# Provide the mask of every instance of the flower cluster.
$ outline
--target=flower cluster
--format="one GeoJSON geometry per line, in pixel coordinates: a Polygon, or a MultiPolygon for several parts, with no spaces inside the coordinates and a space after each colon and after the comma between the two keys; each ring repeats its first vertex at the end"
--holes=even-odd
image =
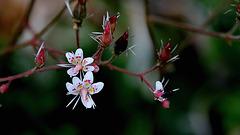
{"type": "Polygon", "coordinates": [[[67,70],[67,74],[71,77],[73,77],[72,80],[72,84],[68,82],[66,83],[66,87],[68,91],[67,94],[68,95],[76,95],[70,102],[67,106],[68,106],[73,102],[75,98],[79,95],[79,97],[75,104],[73,108],[74,109],[79,100],[80,96],[84,106],[87,108],[91,108],[91,107],[95,108],[95,106],[96,106],[91,97],[91,95],[100,92],[104,85],[102,82],[100,82],[92,84],[93,82],[93,73],[91,72],[97,72],[99,71],[99,67],[96,65],[90,65],[93,64],[94,59],[90,57],[84,58],[83,57],[83,50],[80,48],[78,48],[75,53],[67,52],[65,55],[67,59],[70,64],[58,64],[58,66],[65,67],[69,67],[71,68],[67,70]],[[74,76],[78,75],[78,72],[80,74],[80,78],[74,76]],[[82,80],[82,75],[84,76],[82,80]],[[83,73],[86,72],[86,74],[83,73]]]}
{"type": "Polygon", "coordinates": [[[109,13],[107,11],[106,19],[104,15],[103,17],[103,22],[102,27],[104,31],[102,32],[92,32],[92,34],[90,34],[90,37],[96,41],[100,46],[101,44],[101,47],[105,48],[109,46],[113,41],[113,34],[115,30],[117,22],[117,19],[120,15],[119,11],[116,15],[112,16],[114,17],[109,17],[109,13]]]}
{"type": "MultiPolygon", "coordinates": [[[[116,57],[125,52],[129,50],[135,55],[135,53],[131,50],[135,45],[128,48],[129,36],[129,29],[128,27],[125,33],[114,42],[114,33],[116,27],[117,21],[120,15],[119,11],[115,16],[109,17],[109,13],[107,12],[106,16],[107,17],[103,16],[103,25],[102,23],[103,32],[92,32],[92,34],[89,34],[91,38],[97,42],[99,46],[99,50],[91,57],[83,58],[83,51],[79,45],[77,50],[75,52],[67,52],[65,55],[67,59],[70,64],[58,64],[58,66],[64,67],[68,67],[67,73],[72,79],[72,83],[67,82],[66,85],[67,91],[68,89],[67,95],[76,95],[69,103],[67,107],[77,98],[73,108],[74,109],[81,97],[82,104],[87,108],[95,108],[95,104],[91,96],[92,95],[97,93],[101,91],[105,83],[101,82],[93,83],[93,72],[98,72],[99,70],[98,65],[107,65],[111,63],[116,57]],[[102,62],[101,57],[103,50],[112,44],[113,42],[114,44],[113,56],[107,61],[102,62]],[[79,74],[79,78],[75,76],[79,74]]],[[[168,80],[163,87],[164,80],[163,78],[162,82],[158,81],[156,83],[156,90],[150,84],[143,76],[145,73],[141,74],[131,74],[133,75],[141,77],[154,93],[155,99],[161,102],[164,108],[169,108],[169,104],[168,98],[173,92],[179,89],[175,89],[170,91],[164,91],[164,88],[168,82],[168,80]]],[[[73,28],[77,30],[81,25],[83,20],[86,16],[86,0],[78,0],[72,13],[69,2],[70,1],[66,0],[66,5],[73,20],[73,28]]],[[[163,43],[158,54],[158,61],[156,67],[164,66],[166,63],[173,62],[178,59],[178,55],[172,57],[172,52],[176,49],[177,45],[172,51],[171,48],[171,42],[170,44],[171,38],[164,48],[163,43]]],[[[126,73],[130,74],[132,73],[126,72],[128,71],[120,70],[126,73]]],[[[151,72],[157,68],[154,68],[148,72],[151,72]]]]}

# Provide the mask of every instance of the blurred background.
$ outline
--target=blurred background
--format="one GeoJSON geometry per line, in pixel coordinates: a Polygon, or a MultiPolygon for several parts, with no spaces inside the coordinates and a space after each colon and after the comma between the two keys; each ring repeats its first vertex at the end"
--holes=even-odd
{"type": "MultiPolygon", "coordinates": [[[[97,105],[96,109],[86,109],[80,101],[73,111],[72,106],[66,107],[74,96],[67,96],[65,83],[73,81],[66,73],[66,69],[43,72],[12,81],[7,93],[0,94],[0,128],[1,134],[35,135],[40,134],[62,135],[69,134],[73,135],[88,134],[148,135],[152,134],[171,135],[240,135],[240,129],[240,70],[240,61],[240,44],[236,41],[230,44],[222,39],[192,33],[167,25],[152,22],[150,27],[147,22],[146,13],[167,18],[217,32],[227,32],[236,24],[236,9],[229,4],[237,5],[237,1],[222,0],[113,0],[88,0],[88,13],[93,14],[91,18],[85,19],[80,30],[80,40],[81,46],[84,51],[84,57],[92,56],[97,49],[97,43],[90,38],[88,34],[92,32],[101,31],[102,17],[108,11],[112,17],[119,11],[121,15],[118,21],[115,33],[115,39],[121,36],[129,26],[130,30],[130,45],[138,44],[134,49],[136,56],[129,52],[127,57],[124,53],[116,59],[112,64],[132,72],[139,73],[146,71],[155,65],[157,58],[157,52],[161,45],[161,39],[166,44],[171,37],[172,48],[177,45],[179,46],[173,55],[180,54],[180,59],[173,63],[167,64],[161,72],[155,71],[145,76],[153,86],[163,76],[170,81],[164,90],[181,89],[169,98],[170,108],[165,110],[159,102],[153,100],[153,94],[146,85],[138,77],[130,76],[114,70],[101,66],[99,72],[94,75],[94,82],[104,82],[104,89],[98,94],[91,96],[97,105]],[[223,14],[230,9],[234,9],[230,13],[223,14]]],[[[32,38],[32,32],[24,28],[19,37],[15,37],[19,22],[26,12],[31,0],[0,0],[0,50],[12,44],[21,43],[32,38]]],[[[63,51],[72,51],[76,50],[75,32],[72,28],[72,21],[67,9],[60,18],[41,38],[50,46],[63,51]]],[[[35,51],[32,46],[28,46],[0,56],[0,78],[18,74],[34,68],[34,57],[35,51]]],[[[64,6],[64,0],[35,0],[29,19],[29,24],[36,33],[42,30],[64,6]]],[[[103,60],[110,58],[113,50],[108,49],[103,52],[103,60]]],[[[49,55],[45,66],[56,65],[56,61],[49,55]]],[[[235,35],[240,34],[240,29],[236,29],[235,35]]],[[[72,2],[71,6],[73,10],[75,3],[72,2]]],[[[65,61],[65,56],[59,56],[65,61]]]]}

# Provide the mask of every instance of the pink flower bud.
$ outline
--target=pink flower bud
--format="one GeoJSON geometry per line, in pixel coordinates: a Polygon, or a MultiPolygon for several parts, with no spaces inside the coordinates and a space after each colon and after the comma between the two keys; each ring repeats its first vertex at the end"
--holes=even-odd
{"type": "Polygon", "coordinates": [[[94,69],[93,73],[94,72],[98,72],[99,71],[99,67],[97,65],[93,65],[94,69]]]}
{"type": "Polygon", "coordinates": [[[44,64],[45,63],[45,59],[44,46],[43,47],[44,43],[41,44],[43,45],[41,45],[35,58],[35,64],[37,68],[41,68],[44,64]]]}
{"type": "Polygon", "coordinates": [[[108,24],[105,28],[103,33],[100,39],[100,41],[104,48],[108,47],[111,43],[112,41],[112,37],[110,29],[110,25],[108,24]]]}
{"type": "Polygon", "coordinates": [[[9,85],[7,84],[2,84],[0,87],[1,94],[2,93],[6,93],[8,91],[9,85]]]}
{"type": "Polygon", "coordinates": [[[4,84],[3,83],[0,87],[0,92],[2,93],[6,93],[8,91],[10,83],[11,83],[11,80],[9,80],[8,83],[4,84]]]}
{"type": "Polygon", "coordinates": [[[161,103],[164,108],[169,108],[170,102],[167,100],[166,100],[161,103]]]}
{"type": "Polygon", "coordinates": [[[159,55],[159,58],[160,62],[165,63],[169,60],[170,60],[171,56],[171,42],[170,44],[171,39],[170,38],[167,44],[161,51],[159,55]]]}

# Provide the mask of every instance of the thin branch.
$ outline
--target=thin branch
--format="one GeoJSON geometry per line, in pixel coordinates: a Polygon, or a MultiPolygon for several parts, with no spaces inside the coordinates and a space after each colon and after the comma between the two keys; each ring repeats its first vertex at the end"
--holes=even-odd
{"type": "Polygon", "coordinates": [[[101,65],[107,65],[111,63],[115,60],[116,56],[117,55],[112,55],[112,56],[109,60],[105,61],[103,61],[101,65]]]}
{"type": "Polygon", "coordinates": [[[240,36],[237,36],[231,35],[227,33],[222,33],[214,32],[207,30],[202,29],[188,24],[183,23],[168,19],[158,16],[153,15],[149,15],[149,19],[152,21],[163,24],[172,26],[185,30],[192,32],[201,34],[210,36],[224,39],[228,41],[231,40],[240,40],[240,36]]]}
{"type": "Polygon", "coordinates": [[[81,48],[80,47],[79,34],[79,29],[76,29],[76,38],[77,48],[81,48]]]}
{"type": "Polygon", "coordinates": [[[108,64],[109,65],[103,65],[109,67],[111,69],[113,69],[129,75],[140,77],[142,81],[144,81],[149,87],[152,92],[156,91],[155,90],[154,87],[150,84],[144,76],[145,75],[153,71],[159,67],[159,65],[156,65],[151,69],[145,72],[141,73],[134,73],[130,72],[118,67],[108,64]]]}
{"type": "Polygon", "coordinates": [[[0,78],[0,82],[11,80],[12,80],[24,77],[28,77],[30,75],[45,71],[54,70],[61,69],[64,67],[56,66],[51,66],[47,67],[39,69],[34,68],[26,72],[20,74],[7,77],[3,78],[0,78]]]}
{"type": "Polygon", "coordinates": [[[30,44],[28,43],[31,41],[26,41],[28,42],[25,42],[18,44],[13,45],[8,47],[1,50],[0,51],[0,55],[6,54],[11,52],[15,50],[26,46],[30,44]]]}
{"type": "Polygon", "coordinates": [[[147,84],[152,92],[156,91],[155,90],[153,86],[149,83],[143,75],[138,76],[147,84]]]}
{"type": "Polygon", "coordinates": [[[113,69],[124,73],[127,74],[134,76],[139,76],[140,78],[141,75],[145,75],[153,71],[159,67],[159,65],[155,65],[154,67],[149,70],[145,72],[139,73],[134,73],[130,72],[118,67],[114,66],[110,64],[106,65],[103,65],[111,69],[113,69]]]}

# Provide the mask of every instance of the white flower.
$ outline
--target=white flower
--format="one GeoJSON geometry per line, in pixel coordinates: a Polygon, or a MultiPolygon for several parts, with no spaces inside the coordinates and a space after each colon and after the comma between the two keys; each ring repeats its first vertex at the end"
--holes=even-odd
{"type": "Polygon", "coordinates": [[[67,95],[76,95],[69,103],[66,107],[68,107],[74,100],[78,95],[79,97],[76,102],[72,109],[74,109],[78,102],[81,96],[81,100],[83,104],[86,108],[91,108],[91,107],[95,108],[96,105],[95,104],[91,97],[92,94],[95,94],[101,91],[104,85],[105,84],[101,82],[95,83],[93,83],[93,73],[89,71],[85,75],[83,81],[78,78],[79,77],[73,77],[72,82],[74,84],[72,84],[68,82],[66,84],[67,91],[68,89],[67,95]]]}
{"type": "Polygon", "coordinates": [[[167,84],[169,80],[167,80],[167,81],[164,85],[163,87],[163,84],[165,79],[163,78],[162,82],[158,81],[156,81],[155,88],[156,88],[154,92],[153,91],[155,98],[155,100],[160,100],[158,101],[162,102],[168,99],[168,97],[172,95],[173,92],[179,90],[179,88],[169,91],[164,91],[164,88],[167,84]]]}
{"type": "Polygon", "coordinates": [[[86,58],[83,59],[83,50],[79,48],[79,49],[76,50],[75,54],[72,52],[73,53],[67,52],[65,55],[69,63],[72,63],[70,64],[58,64],[58,66],[65,67],[71,67],[71,68],[67,70],[67,72],[72,78],[72,76],[76,76],[79,72],[81,70],[85,71],[85,72],[89,71],[93,71],[95,70],[94,66],[89,66],[89,64],[91,64],[94,60],[94,59],[90,57],[86,58]]]}

